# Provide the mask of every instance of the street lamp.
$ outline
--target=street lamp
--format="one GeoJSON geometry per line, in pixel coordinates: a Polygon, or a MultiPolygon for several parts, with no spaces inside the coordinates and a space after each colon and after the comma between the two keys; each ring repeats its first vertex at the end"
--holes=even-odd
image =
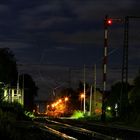
{"type": "Polygon", "coordinates": [[[67,103],[69,99],[70,98],[66,97],[64,99],[65,106],[64,110],[65,108],[65,114],[67,111],[67,107],[68,109],[67,104],[67,103]]]}
{"type": "Polygon", "coordinates": [[[59,99],[58,102],[61,103],[62,101],[62,99],[59,99]]]}
{"type": "Polygon", "coordinates": [[[84,76],[83,74],[84,78],[84,106],[83,104],[84,108],[84,115],[86,112],[86,89],[85,76],[85,64],[84,66],[84,76]]]}
{"type": "Polygon", "coordinates": [[[84,93],[82,93],[80,94],[81,106],[81,111],[82,109],[82,100],[83,100],[85,96],[84,93]]]}
{"type": "Polygon", "coordinates": [[[66,103],[69,99],[68,98],[68,97],[65,97],[64,101],[65,100],[66,103]]]}

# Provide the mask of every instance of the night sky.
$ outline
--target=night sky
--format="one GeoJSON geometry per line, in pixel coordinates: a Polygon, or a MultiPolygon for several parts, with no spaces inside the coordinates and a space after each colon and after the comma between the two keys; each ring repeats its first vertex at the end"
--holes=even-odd
{"type": "MultiPolygon", "coordinates": [[[[140,16],[140,0],[66,0],[5,0],[0,2],[0,48],[9,47],[14,52],[19,68],[20,73],[30,73],[40,89],[38,99],[47,99],[52,93],[52,89],[58,86],[68,85],[68,81],[77,83],[78,81],[83,79],[82,75],[84,63],[88,68],[86,69],[87,75],[87,81],[93,80],[93,71],[90,67],[97,65],[97,85],[102,83],[102,63],[104,40],[104,32],[103,21],[106,14],[113,18],[123,18],[126,16],[140,16]]],[[[109,27],[109,41],[108,74],[107,78],[109,83],[121,80],[122,55],[124,26],[123,23],[113,23],[111,27],[109,27]]],[[[140,19],[134,19],[130,21],[129,40],[129,79],[132,80],[137,73],[140,65],[140,19]]]]}

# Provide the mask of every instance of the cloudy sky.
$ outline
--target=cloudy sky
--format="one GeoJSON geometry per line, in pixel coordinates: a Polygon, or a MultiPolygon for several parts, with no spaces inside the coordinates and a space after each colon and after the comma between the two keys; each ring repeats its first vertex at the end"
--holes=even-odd
{"type": "MultiPolygon", "coordinates": [[[[32,75],[40,89],[39,94],[40,99],[48,97],[49,93],[55,87],[60,86],[68,82],[71,78],[71,82],[75,81],[75,79],[82,80],[82,69],[83,65],[92,66],[97,65],[98,74],[101,78],[102,72],[101,72],[104,40],[104,34],[103,21],[106,14],[107,14],[112,18],[119,18],[124,19],[125,16],[140,16],[140,0],[65,0],[5,0],[0,2],[0,48],[9,47],[14,53],[18,63],[20,72],[30,73],[32,75]]],[[[123,41],[124,23],[113,23],[111,27],[109,27],[109,47],[108,70],[108,81],[113,82],[120,80],[121,73],[123,41]]],[[[140,65],[140,19],[130,19],[129,42],[129,71],[130,79],[134,76],[140,65]]],[[[92,75],[91,69],[87,68],[87,80],[91,79],[92,75]]],[[[98,83],[101,82],[99,77],[98,83]]]]}

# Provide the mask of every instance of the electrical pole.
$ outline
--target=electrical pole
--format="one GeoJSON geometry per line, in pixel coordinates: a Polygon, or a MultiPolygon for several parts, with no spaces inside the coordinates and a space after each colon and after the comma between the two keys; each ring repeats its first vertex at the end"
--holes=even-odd
{"type": "Polygon", "coordinates": [[[93,111],[95,115],[96,103],[96,63],[94,66],[94,97],[93,110],[93,111]]]}
{"type": "Polygon", "coordinates": [[[84,81],[83,79],[84,85],[84,107],[83,105],[84,109],[84,115],[86,112],[86,89],[85,76],[85,64],[84,67],[84,74],[83,72],[84,76],[83,74],[84,78],[84,81]]]}
{"type": "Polygon", "coordinates": [[[128,42],[129,38],[128,40],[129,34],[128,36],[129,32],[128,33],[129,29],[129,17],[127,17],[129,16],[125,17],[124,24],[124,43],[123,52],[123,56],[122,71],[122,86],[120,98],[120,115],[121,119],[124,115],[128,114],[126,113],[127,111],[126,108],[127,110],[128,100],[128,95],[127,97],[128,91],[128,42]]]}
{"type": "Polygon", "coordinates": [[[22,92],[22,105],[24,105],[24,73],[23,76],[22,74],[23,78],[22,81],[23,79],[22,84],[22,89],[23,87],[22,92]]]}
{"type": "Polygon", "coordinates": [[[127,108],[128,110],[128,54],[129,38],[129,20],[132,19],[140,19],[140,17],[136,16],[126,16],[124,20],[124,39],[123,54],[122,72],[122,88],[120,98],[120,116],[121,118],[125,118],[128,113],[127,110],[128,112],[127,108]]]}
{"type": "Polygon", "coordinates": [[[92,97],[93,99],[92,94],[92,86],[91,84],[90,91],[90,100],[89,113],[90,117],[92,113],[92,97]]]}

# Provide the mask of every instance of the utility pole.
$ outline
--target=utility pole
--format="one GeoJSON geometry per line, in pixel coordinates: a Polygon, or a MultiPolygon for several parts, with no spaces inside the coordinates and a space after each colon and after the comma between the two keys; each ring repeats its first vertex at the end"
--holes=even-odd
{"type": "Polygon", "coordinates": [[[121,118],[128,113],[125,113],[128,111],[126,110],[128,105],[128,94],[127,96],[128,92],[128,46],[129,34],[128,36],[129,32],[128,33],[129,29],[129,17],[127,17],[129,16],[125,17],[124,24],[124,43],[123,52],[123,56],[122,71],[122,86],[120,98],[120,116],[121,118]]]}
{"type": "Polygon", "coordinates": [[[22,84],[22,89],[23,87],[22,92],[22,105],[24,105],[24,75],[23,73],[23,77],[22,81],[23,79],[22,84]]]}
{"type": "Polygon", "coordinates": [[[91,84],[90,91],[90,100],[89,113],[90,117],[92,113],[92,97],[93,99],[92,94],[92,86],[91,84]]]}
{"type": "Polygon", "coordinates": [[[123,56],[122,71],[122,88],[120,98],[120,116],[121,118],[125,118],[128,113],[127,114],[128,102],[128,54],[129,38],[129,20],[132,19],[140,19],[140,17],[136,16],[126,16],[124,20],[124,41],[123,52],[123,56]]]}
{"type": "Polygon", "coordinates": [[[94,114],[95,114],[96,104],[96,63],[94,66],[94,96],[93,109],[94,114]]]}
{"type": "Polygon", "coordinates": [[[84,80],[83,78],[84,86],[84,107],[83,105],[84,109],[84,115],[86,112],[86,89],[85,76],[85,64],[84,66],[84,74],[83,72],[84,80]]]}
{"type": "Polygon", "coordinates": [[[18,72],[17,85],[17,95],[19,99],[19,72],[18,72]]]}

